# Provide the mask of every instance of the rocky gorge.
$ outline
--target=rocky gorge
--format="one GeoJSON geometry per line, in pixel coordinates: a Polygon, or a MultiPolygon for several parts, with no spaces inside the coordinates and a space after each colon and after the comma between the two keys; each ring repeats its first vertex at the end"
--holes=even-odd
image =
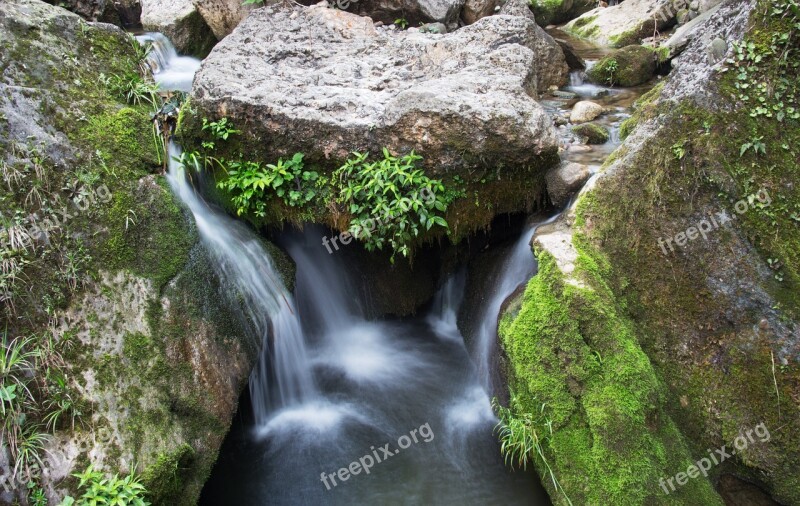
{"type": "Polygon", "coordinates": [[[166,0],[7,0],[0,4],[0,185],[2,308],[0,504],[92,504],[92,495],[123,504],[617,504],[800,504],[800,392],[797,282],[800,203],[796,187],[800,8],[795,1],[404,0],[333,2],[166,0]],[[370,450],[392,440],[397,452],[386,463],[370,450]]]}

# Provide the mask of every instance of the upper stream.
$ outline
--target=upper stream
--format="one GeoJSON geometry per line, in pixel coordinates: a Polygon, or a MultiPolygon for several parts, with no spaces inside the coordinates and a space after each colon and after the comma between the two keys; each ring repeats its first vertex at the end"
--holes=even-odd
{"type": "MultiPolygon", "coordinates": [[[[168,183],[194,216],[201,238],[217,265],[218,272],[242,311],[253,338],[262,344],[262,354],[250,378],[250,386],[201,499],[201,504],[261,505],[362,504],[546,505],[550,503],[533,472],[509,472],[502,460],[493,428],[497,422],[489,405],[493,384],[493,361],[497,353],[497,316],[504,300],[535,273],[536,265],[529,244],[537,226],[548,219],[530,221],[514,244],[496,261],[493,288],[484,296],[483,307],[469,350],[456,323],[465,285],[463,268],[443,285],[427,315],[391,321],[368,321],[342,258],[327,253],[320,243],[327,230],[315,227],[282,234],[277,240],[297,265],[295,293],[288,293],[262,241],[253,231],[202,199],[174,159],[169,166],[168,183]],[[346,478],[335,473],[342,467],[353,471],[346,478]]],[[[150,60],[157,80],[164,89],[188,90],[199,61],[178,56],[167,39],[158,33],[138,36],[155,44],[150,60]]],[[[615,133],[638,91],[611,91],[597,100],[615,109],[605,120],[615,133]]],[[[565,158],[598,166],[618,143],[616,132],[607,145],[589,150],[565,150],[565,158]]],[[[582,96],[596,96],[601,88],[583,84],[576,75],[569,90],[582,96]]],[[[555,113],[567,107],[566,101],[543,99],[543,103],[555,113]]],[[[179,147],[170,144],[170,155],[179,155],[179,147]]]]}

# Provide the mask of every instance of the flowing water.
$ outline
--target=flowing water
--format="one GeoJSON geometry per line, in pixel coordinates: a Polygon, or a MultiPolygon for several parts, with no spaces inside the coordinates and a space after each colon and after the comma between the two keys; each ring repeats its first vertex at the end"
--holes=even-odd
{"type": "MultiPolygon", "coordinates": [[[[456,321],[466,285],[463,267],[441,287],[427,316],[390,321],[368,321],[364,315],[365,302],[352,296],[356,291],[341,257],[330,255],[320,246],[320,237],[329,231],[314,227],[280,235],[279,243],[297,265],[295,292],[289,294],[259,236],[202,199],[174,159],[169,165],[168,180],[174,193],[187,207],[224,283],[231,288],[231,300],[242,312],[262,350],[232,428],[221,449],[219,459],[201,496],[201,505],[227,505],[379,504],[384,505],[550,505],[534,473],[509,472],[503,463],[493,428],[497,422],[490,407],[492,365],[496,352],[497,317],[504,300],[535,273],[536,265],[528,244],[541,222],[527,226],[506,257],[497,260],[496,280],[483,309],[477,336],[469,353],[456,321]]],[[[188,90],[199,61],[178,56],[167,39],[157,33],[138,36],[154,45],[149,62],[164,90],[188,90]]],[[[170,143],[170,156],[177,156],[180,148],[170,143]]]]}

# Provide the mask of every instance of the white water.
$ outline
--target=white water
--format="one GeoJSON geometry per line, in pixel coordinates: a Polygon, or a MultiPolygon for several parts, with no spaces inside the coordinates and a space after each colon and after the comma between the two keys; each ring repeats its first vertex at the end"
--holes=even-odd
{"type": "Polygon", "coordinates": [[[169,39],[160,33],[151,32],[136,36],[141,45],[150,45],[151,49],[148,54],[147,61],[154,75],[155,80],[163,91],[177,91],[190,92],[193,78],[201,63],[198,59],[186,56],[179,56],[169,39]]]}
{"type": "MultiPolygon", "coordinates": [[[[489,397],[476,376],[455,322],[464,287],[463,275],[450,281],[437,296],[436,310],[426,319],[380,322],[366,321],[341,259],[327,254],[319,245],[319,238],[328,232],[309,226],[303,234],[286,233],[282,242],[297,266],[295,297],[287,291],[263,242],[250,229],[208,204],[198,195],[177,160],[179,148],[170,142],[168,184],[193,215],[201,240],[207,249],[233,306],[240,310],[263,351],[249,380],[252,421],[231,432],[219,460],[200,501],[204,504],[337,504],[489,504],[528,505],[549,503],[534,478],[523,473],[508,473],[492,431],[496,420],[490,408],[489,397]],[[333,473],[387,442],[397,451],[391,460],[377,464],[370,475],[357,476],[329,491],[321,482],[320,473],[333,473]],[[396,450],[397,438],[427,423],[435,437],[402,450],[396,450]]],[[[170,56],[161,59],[155,77],[173,73],[170,65],[178,60],[170,56]]],[[[176,85],[185,87],[192,79],[184,74],[176,85]]],[[[171,54],[168,46],[161,54],[171,54]]]]}
{"type": "Polygon", "coordinates": [[[560,213],[544,221],[533,224],[524,231],[495,273],[496,279],[492,286],[492,292],[484,303],[473,345],[472,355],[475,362],[479,379],[485,390],[490,393],[494,392],[495,382],[493,377],[496,372],[495,361],[497,354],[497,335],[498,319],[503,302],[519,287],[530,279],[535,274],[537,265],[532,253],[530,243],[538,227],[555,221],[560,213]]]}
{"type": "Polygon", "coordinates": [[[317,398],[317,391],[309,370],[309,359],[292,296],[286,289],[261,240],[242,224],[213,209],[200,199],[189,183],[183,168],[176,160],[180,153],[179,148],[170,141],[168,154],[170,158],[167,179],[173,191],[188,207],[194,218],[202,241],[216,262],[218,273],[227,286],[236,292],[231,296],[237,300],[249,323],[250,330],[263,348],[256,366],[252,373],[250,383],[254,401],[254,410],[258,422],[263,425],[277,408],[296,405],[317,398]]]}

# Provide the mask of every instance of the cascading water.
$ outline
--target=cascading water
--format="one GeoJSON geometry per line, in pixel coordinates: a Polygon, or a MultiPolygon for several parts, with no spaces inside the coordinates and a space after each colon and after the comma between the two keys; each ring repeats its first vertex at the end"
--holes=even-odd
{"type": "Polygon", "coordinates": [[[155,81],[159,84],[161,89],[167,91],[175,91],[190,92],[193,78],[201,63],[198,59],[186,56],[179,56],[170,40],[161,33],[149,32],[135,37],[141,45],[151,48],[147,56],[147,61],[153,73],[155,81]]]}
{"type": "Polygon", "coordinates": [[[498,320],[503,302],[519,287],[530,279],[535,274],[537,265],[532,255],[530,243],[538,227],[555,221],[560,214],[556,214],[547,220],[533,224],[524,231],[504,260],[495,267],[493,290],[483,308],[475,334],[472,355],[475,362],[480,382],[487,392],[493,392],[498,379],[494,377],[497,373],[495,359],[497,352],[496,348],[498,320]]]}
{"type": "Polygon", "coordinates": [[[259,239],[245,226],[215,210],[201,200],[190,185],[182,167],[176,159],[180,154],[179,147],[170,142],[168,154],[170,158],[167,178],[173,191],[192,213],[202,241],[215,260],[219,274],[225,283],[234,290],[253,336],[258,339],[263,349],[250,381],[254,412],[258,421],[264,425],[276,408],[294,405],[316,397],[316,389],[309,370],[310,363],[291,294],[287,292],[275,267],[259,239]]]}
{"type": "MultiPolygon", "coordinates": [[[[201,499],[201,504],[336,504],[549,504],[545,494],[531,473],[508,473],[491,430],[496,422],[454,321],[463,292],[463,275],[449,282],[437,297],[436,311],[426,319],[412,319],[389,323],[365,321],[360,300],[354,302],[343,259],[326,253],[319,239],[326,231],[308,226],[304,234],[283,234],[282,243],[297,265],[295,298],[287,292],[270,257],[259,238],[245,226],[212,207],[197,194],[177,160],[179,148],[171,143],[168,180],[176,196],[185,204],[196,221],[199,234],[235,304],[257,338],[263,340],[261,356],[251,376],[249,393],[250,417],[232,429],[201,499]],[[369,454],[378,460],[369,471],[337,482],[331,477],[369,454]],[[402,446],[404,434],[410,446],[402,446]]],[[[173,56],[159,57],[156,78],[166,90],[171,87],[160,75],[172,73],[173,56]]],[[[192,77],[183,71],[175,86],[186,88],[192,77]]],[[[172,54],[162,39],[163,54],[172,54]]]]}

